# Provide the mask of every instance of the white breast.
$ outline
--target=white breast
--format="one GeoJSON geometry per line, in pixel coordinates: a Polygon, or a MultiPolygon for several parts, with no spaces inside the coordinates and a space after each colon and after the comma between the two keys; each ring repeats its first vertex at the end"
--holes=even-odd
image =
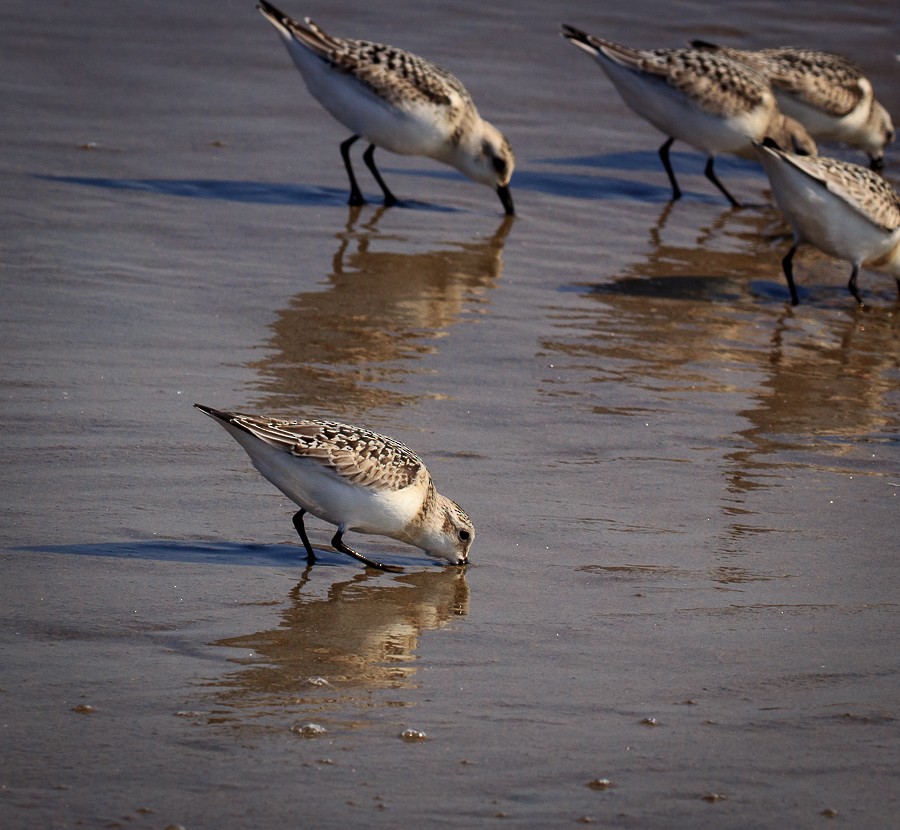
{"type": "Polygon", "coordinates": [[[340,477],[337,473],[314,460],[297,456],[273,446],[241,430],[226,424],[226,428],[247,452],[257,470],[283,493],[314,516],[346,529],[398,538],[419,511],[424,499],[424,488],[412,486],[399,490],[389,490],[355,484],[340,477]]]}

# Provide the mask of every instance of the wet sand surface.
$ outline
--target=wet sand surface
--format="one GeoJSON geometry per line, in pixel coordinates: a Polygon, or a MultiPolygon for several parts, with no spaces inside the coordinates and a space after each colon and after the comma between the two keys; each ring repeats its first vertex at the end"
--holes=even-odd
{"type": "MultiPolygon", "coordinates": [[[[686,196],[673,206],[656,151],[663,138],[626,109],[598,67],[556,35],[560,21],[636,46],[674,46],[698,36],[748,47],[803,43],[844,53],[862,63],[894,118],[900,117],[900,24],[895,4],[790,3],[632,3],[617,9],[569,3],[421,3],[394,14],[360,2],[283,6],[336,32],[400,45],[445,65],[467,84],[482,112],[509,136],[518,158],[511,189],[520,215],[505,221],[495,194],[430,161],[379,154],[383,174],[407,207],[380,210],[370,175],[357,163],[370,206],[351,210],[337,145],[347,135],[308,94],[275,33],[248,2],[123,4],[13,2],[5,3],[0,30],[0,206],[3,521],[0,525],[0,825],[6,828],[482,827],[569,827],[588,822],[616,828],[894,827],[899,814],[897,516],[900,505],[900,325],[894,280],[866,270],[859,283],[870,306],[858,311],[845,288],[849,267],[808,249],[796,262],[802,305],[791,309],[779,264],[789,242],[756,164],[722,158],[717,171],[748,208],[732,211],[702,175],[703,157],[676,143],[673,158],[686,196]],[[478,527],[470,568],[443,568],[403,544],[352,534],[360,551],[407,568],[403,575],[374,573],[330,550],[331,527],[308,523],[322,562],[307,570],[290,521],[293,506],[254,471],[236,443],[194,409],[193,402],[248,411],[325,416],[362,424],[404,440],[426,459],[441,491],[461,502],[478,527]]],[[[885,175],[900,182],[897,146],[888,151],[885,175]]]]}

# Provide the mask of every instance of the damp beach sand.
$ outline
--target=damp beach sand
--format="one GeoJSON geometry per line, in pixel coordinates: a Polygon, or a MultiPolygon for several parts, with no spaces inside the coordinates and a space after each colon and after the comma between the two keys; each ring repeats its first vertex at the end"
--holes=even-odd
{"type": "MultiPolygon", "coordinates": [[[[794,264],[802,303],[792,309],[779,260],[790,241],[758,163],[722,157],[715,168],[746,208],[733,211],[703,177],[704,157],[679,145],[671,158],[685,195],[675,205],[656,152],[659,134],[627,109],[600,71],[557,35],[562,21],[628,45],[678,47],[693,37],[748,48],[806,44],[859,61],[888,111],[900,116],[895,4],[721,3],[715,7],[641,0],[622,9],[574,3],[416,4],[395,15],[373,3],[278,3],[292,17],[310,16],[330,32],[404,47],[454,72],[515,150],[515,218],[504,217],[499,201],[443,164],[379,152],[378,167],[409,203],[384,211],[378,186],[360,164],[359,184],[371,204],[351,210],[338,145],[347,134],[310,96],[255,3],[41,4],[6,2],[0,29],[0,206],[2,505],[0,554],[0,824],[4,829],[358,827],[651,828],[894,827],[900,810],[900,712],[897,515],[900,510],[900,318],[893,279],[863,270],[864,311],[846,293],[847,265],[810,250],[794,264]],[[310,568],[289,519],[295,510],[198,411],[194,400],[241,411],[357,423],[416,448],[445,494],[463,504],[477,531],[466,568],[443,567],[383,536],[354,538],[373,558],[405,568],[402,574],[371,572],[329,547],[333,526],[306,522],[319,562],[310,568]]],[[[888,147],[883,174],[898,185],[900,148],[888,147]]],[[[858,162],[858,152],[823,143],[822,152],[858,162]]]]}

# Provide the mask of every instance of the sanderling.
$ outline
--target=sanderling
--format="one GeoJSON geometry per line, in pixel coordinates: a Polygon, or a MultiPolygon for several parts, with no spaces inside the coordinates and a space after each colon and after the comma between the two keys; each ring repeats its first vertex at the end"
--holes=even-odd
{"type": "Polygon", "coordinates": [[[717,153],[738,153],[751,149],[752,142],[770,134],[778,136],[800,152],[815,152],[815,143],[801,124],[786,118],[779,110],[769,84],[758,73],[738,62],[714,53],[691,49],[638,50],[595,37],[565,24],[561,27],[563,36],[593,57],[605,71],[627,105],[669,137],[658,151],[672,187],[673,200],[682,196],[669,157],[669,149],[677,138],[708,155],[705,175],[726,197],[733,206],[740,205],[717,178],[714,171],[714,158],[717,153]]]}
{"type": "Polygon", "coordinates": [[[870,158],[873,167],[878,167],[883,159],[885,148],[895,139],[895,130],[889,113],[875,98],[872,85],[858,65],[841,56],[825,52],[794,48],[773,48],[754,51],[736,49],[694,39],[692,47],[723,54],[745,63],[768,79],[782,112],[802,122],[816,139],[840,141],[864,151],[870,158]]]}
{"type": "Polygon", "coordinates": [[[362,157],[384,194],[385,206],[398,203],[373,162],[376,146],[400,154],[425,156],[453,166],[469,178],[496,189],[506,214],[515,214],[509,186],[515,158],[508,140],[492,125],[481,118],[467,90],[457,78],[440,67],[413,54],[390,46],[366,41],[342,39],[327,34],[307,17],[301,25],[264,0],[256,8],[276,27],[309,90],[333,117],[350,129],[353,134],[339,146],[351,185],[350,205],[365,203],[350,162],[349,148],[362,136],[370,143],[362,157]]]}
{"type": "Polygon", "coordinates": [[[222,411],[195,403],[196,407],[220,423],[245,450],[258,471],[301,508],[292,519],[311,563],[316,559],[306,533],[303,518],[307,512],[338,527],[331,544],[338,550],[376,569],[396,571],[402,569],[374,561],[349,548],[341,539],[348,530],[387,536],[423,549],[427,555],[459,565],[465,564],[475,534],[471,521],[457,503],[438,493],[423,462],[401,442],[359,427],[316,419],[282,420],[222,411]]]}
{"type": "Polygon", "coordinates": [[[857,288],[857,278],[860,267],[864,265],[894,274],[900,292],[900,198],[895,190],[882,176],[862,166],[826,157],[805,157],[781,151],[768,140],[756,146],[771,184],[775,201],[793,228],[793,244],[782,262],[794,306],[799,302],[793,278],[792,261],[799,244],[808,243],[837,258],[850,261],[853,267],[847,288],[861,306],[862,300],[857,288]]]}

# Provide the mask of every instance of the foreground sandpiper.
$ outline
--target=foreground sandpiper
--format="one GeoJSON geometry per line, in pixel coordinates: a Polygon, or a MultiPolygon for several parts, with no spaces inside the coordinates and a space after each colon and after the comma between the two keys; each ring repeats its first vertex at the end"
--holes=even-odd
{"type": "Polygon", "coordinates": [[[708,155],[704,174],[735,207],[740,205],[714,174],[714,157],[720,153],[739,153],[751,151],[753,141],[769,135],[798,152],[816,153],[815,143],[804,126],[780,112],[769,84],[761,75],[738,61],[707,51],[692,49],[669,49],[639,50],[593,36],[563,23],[561,35],[597,61],[613,83],[627,105],[668,137],[658,151],[672,187],[673,200],[680,198],[681,192],[669,159],[669,149],[676,138],[708,155]]]}
{"type": "Polygon", "coordinates": [[[695,39],[691,47],[716,52],[743,62],[764,76],[771,84],[781,111],[803,123],[816,139],[840,141],[863,151],[869,156],[873,169],[881,165],[885,149],[895,139],[895,130],[889,113],[875,97],[872,85],[859,66],[842,56],[831,53],[790,47],[774,48],[753,51],[736,49],[695,39]]]}
{"type": "Polygon", "coordinates": [[[351,425],[314,419],[285,420],[221,411],[195,403],[195,407],[219,422],[245,450],[258,471],[301,508],[292,518],[311,564],[316,559],[304,526],[304,514],[309,513],[339,527],[331,543],[338,550],[380,570],[401,571],[397,566],[385,565],[360,554],[343,543],[343,534],[349,530],[386,536],[422,548],[427,555],[458,565],[466,564],[475,529],[460,505],[438,493],[423,462],[402,443],[374,432],[351,425]]]}
{"type": "Polygon", "coordinates": [[[837,258],[850,261],[853,265],[848,288],[859,304],[864,304],[857,288],[858,272],[863,265],[894,274],[900,292],[900,198],[895,190],[882,176],[862,166],[826,157],[804,157],[782,151],[767,140],[756,147],[772,187],[774,199],[793,228],[793,243],[782,262],[793,305],[797,305],[799,300],[793,277],[792,261],[799,244],[808,243],[837,258]]]}
{"type": "Polygon", "coordinates": [[[361,40],[343,39],[329,35],[307,17],[301,25],[264,0],[256,8],[276,27],[311,93],[333,117],[350,129],[353,134],[339,146],[351,185],[350,205],[365,203],[348,157],[351,145],[362,136],[370,143],[362,157],[383,192],[385,205],[395,205],[397,200],[384,181],[373,160],[376,146],[399,154],[425,156],[453,166],[469,178],[496,189],[506,214],[515,214],[509,184],[514,166],[514,156],[508,140],[492,125],[481,118],[467,90],[456,77],[431,62],[395,47],[361,40]]]}

